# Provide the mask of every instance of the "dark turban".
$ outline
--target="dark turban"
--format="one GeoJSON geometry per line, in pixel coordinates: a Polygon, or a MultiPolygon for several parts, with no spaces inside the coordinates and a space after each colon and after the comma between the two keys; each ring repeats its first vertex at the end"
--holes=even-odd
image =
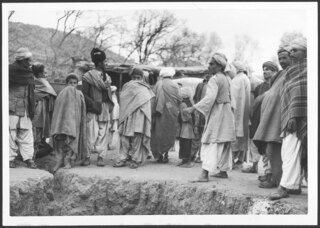
{"type": "Polygon", "coordinates": [[[105,52],[97,48],[93,48],[91,52],[91,56],[92,62],[96,63],[104,61],[106,58],[105,52]]]}
{"type": "Polygon", "coordinates": [[[275,63],[271,61],[266,61],[268,62],[263,63],[262,67],[264,67],[262,68],[266,67],[272,70],[277,72],[278,71],[279,71],[278,65],[275,63]]]}
{"type": "Polygon", "coordinates": [[[36,77],[41,76],[44,74],[44,65],[42,63],[36,62],[38,63],[34,63],[32,66],[32,70],[36,77]]]}
{"type": "Polygon", "coordinates": [[[133,68],[130,74],[130,75],[134,76],[132,75],[138,75],[143,77],[144,74],[142,69],[135,67],[137,68],[133,68]]]}

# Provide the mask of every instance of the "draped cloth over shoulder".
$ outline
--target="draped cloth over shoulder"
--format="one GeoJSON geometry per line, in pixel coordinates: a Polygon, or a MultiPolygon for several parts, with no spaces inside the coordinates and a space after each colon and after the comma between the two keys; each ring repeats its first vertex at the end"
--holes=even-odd
{"type": "Polygon", "coordinates": [[[77,160],[81,160],[87,157],[87,151],[86,142],[87,138],[86,133],[86,111],[84,97],[80,91],[75,88],[71,86],[68,86],[59,93],[55,103],[52,121],[51,128],[51,136],[55,145],[55,136],[59,134],[63,134],[67,136],[66,143],[72,150],[77,160]]]}
{"type": "MultiPolygon", "coordinates": [[[[119,124],[122,124],[125,119],[139,108],[143,107],[144,104],[149,101],[155,96],[148,85],[142,82],[136,81],[131,81],[127,83],[124,86],[120,95],[120,99],[121,103],[120,109],[119,124]]],[[[151,123],[151,112],[150,108],[148,109],[142,109],[145,115],[149,120],[151,123]]]]}
{"type": "Polygon", "coordinates": [[[156,97],[153,109],[153,124],[151,140],[151,148],[154,158],[157,159],[165,152],[166,152],[174,145],[177,129],[178,131],[178,116],[180,103],[182,99],[179,93],[179,89],[177,84],[170,79],[166,78],[158,81],[155,87],[155,93],[156,97]]]}
{"type": "Polygon", "coordinates": [[[49,137],[50,135],[51,120],[54,107],[54,102],[57,95],[56,93],[48,81],[44,78],[36,78],[35,81],[35,100],[37,103],[35,110],[35,113],[34,118],[32,122],[34,127],[42,128],[42,136],[45,138],[49,137]]]}
{"type": "Polygon", "coordinates": [[[271,87],[265,94],[265,96],[261,104],[261,113],[260,122],[257,129],[253,139],[257,143],[258,141],[267,142],[277,142],[281,144],[282,140],[280,136],[281,132],[281,126],[280,93],[286,71],[282,70],[276,74],[273,83],[271,87]]]}
{"type": "Polygon", "coordinates": [[[297,124],[297,128],[296,135],[299,140],[301,140],[301,156],[302,168],[306,171],[307,163],[307,61],[306,59],[302,61],[289,67],[286,74],[284,79],[284,83],[280,94],[281,98],[281,132],[286,132],[287,128],[288,121],[295,117],[297,124]]]}
{"type": "Polygon", "coordinates": [[[151,126],[151,101],[154,96],[154,94],[149,86],[145,82],[141,81],[131,80],[124,85],[121,93],[120,94],[120,100],[121,106],[120,106],[119,129],[118,129],[120,137],[120,151],[119,149],[120,160],[126,160],[130,156],[132,160],[137,163],[143,163],[150,152],[151,126]]]}
{"type": "Polygon", "coordinates": [[[206,93],[205,97],[201,101],[197,103],[194,107],[206,117],[206,123],[204,129],[203,135],[201,141],[203,143],[218,143],[231,142],[235,140],[235,128],[234,117],[231,108],[230,78],[223,73],[220,72],[210,78],[207,86],[206,93]]]}

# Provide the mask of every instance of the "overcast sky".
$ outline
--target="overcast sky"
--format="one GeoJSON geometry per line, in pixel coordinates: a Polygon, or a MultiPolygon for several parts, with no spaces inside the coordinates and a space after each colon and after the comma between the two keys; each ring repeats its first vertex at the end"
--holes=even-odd
{"type": "MultiPolygon", "coordinates": [[[[145,8],[166,9],[172,11],[178,19],[186,20],[186,26],[198,33],[209,33],[214,31],[221,37],[224,47],[221,51],[225,53],[229,59],[232,59],[234,50],[234,40],[237,35],[246,34],[259,43],[259,47],[256,51],[255,58],[252,63],[255,74],[262,75],[261,65],[265,61],[271,60],[275,56],[282,35],[286,32],[290,32],[294,31],[299,32],[307,36],[307,10],[304,8],[307,4],[302,5],[298,3],[272,3],[267,4],[257,3],[252,4],[246,3],[183,3],[175,4],[165,3],[165,5],[153,3],[117,4],[100,4],[97,3],[84,6],[83,4],[69,6],[65,4],[63,8],[58,4],[53,4],[48,7],[43,8],[46,4],[36,4],[37,7],[22,7],[19,5],[15,5],[17,10],[10,20],[14,21],[38,25],[45,27],[55,27],[57,18],[60,12],[56,10],[63,10],[72,7],[72,9],[105,9],[109,15],[122,17],[130,23],[136,9],[147,9],[145,8]]],[[[95,19],[87,16],[77,24],[86,27],[95,19]]]]}

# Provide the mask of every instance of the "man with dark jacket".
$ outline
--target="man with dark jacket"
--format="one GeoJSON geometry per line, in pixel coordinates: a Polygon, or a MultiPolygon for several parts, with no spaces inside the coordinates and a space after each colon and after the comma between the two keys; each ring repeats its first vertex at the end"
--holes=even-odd
{"type": "Polygon", "coordinates": [[[106,151],[108,147],[108,135],[110,124],[110,116],[114,105],[112,101],[111,88],[111,78],[106,74],[105,69],[105,64],[106,56],[104,52],[96,48],[92,48],[91,55],[92,61],[95,65],[95,69],[89,71],[83,76],[82,83],[82,91],[84,95],[86,104],[87,116],[87,134],[88,157],[83,161],[82,165],[86,166],[90,164],[90,153],[94,152],[98,153],[98,157],[97,166],[104,166],[103,158],[106,151]]]}
{"type": "Polygon", "coordinates": [[[10,140],[9,138],[10,146],[10,168],[15,168],[15,159],[19,150],[23,160],[25,161],[28,167],[34,169],[37,167],[33,160],[34,150],[33,144],[34,142],[32,128],[32,121],[34,114],[34,108],[35,104],[34,99],[34,87],[35,89],[34,75],[31,69],[31,61],[32,53],[26,48],[21,48],[17,50],[14,63],[9,65],[9,124],[10,140]]]}

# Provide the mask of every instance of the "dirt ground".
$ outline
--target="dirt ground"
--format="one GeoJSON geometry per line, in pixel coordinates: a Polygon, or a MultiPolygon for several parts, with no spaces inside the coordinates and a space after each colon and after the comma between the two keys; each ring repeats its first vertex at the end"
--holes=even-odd
{"type": "MultiPolygon", "coordinates": [[[[181,183],[188,183],[192,180],[198,177],[201,171],[201,163],[194,163],[192,168],[182,168],[175,165],[180,161],[178,157],[178,152],[179,144],[176,140],[175,151],[169,151],[169,163],[165,164],[159,164],[152,158],[146,161],[145,164],[135,169],[131,169],[128,167],[115,168],[111,166],[115,162],[117,155],[115,151],[110,151],[106,154],[105,165],[104,167],[96,167],[96,161],[97,155],[93,154],[91,157],[91,165],[87,167],[74,166],[70,171],[71,172],[82,176],[95,177],[93,176],[109,177],[113,178],[118,177],[126,179],[133,179],[139,181],[156,180],[177,181],[181,183]]],[[[226,191],[233,195],[257,198],[266,198],[277,189],[263,189],[258,187],[259,182],[257,178],[259,174],[250,174],[242,173],[240,169],[236,169],[228,172],[229,178],[227,179],[222,179],[211,177],[208,183],[192,183],[195,185],[208,186],[208,188],[214,188],[217,190],[221,190],[226,191]]],[[[14,169],[10,169],[10,182],[21,180],[35,175],[35,172],[41,175],[46,175],[41,172],[24,168],[20,166],[14,169]]],[[[280,200],[282,201],[280,202],[293,204],[299,207],[306,208],[308,204],[308,198],[307,187],[303,187],[301,195],[292,195],[288,198],[280,200]]],[[[52,166],[53,155],[51,155],[37,160],[37,164],[44,169],[48,168],[49,162],[52,166]]],[[[20,165],[25,166],[21,162],[20,165]]]]}

